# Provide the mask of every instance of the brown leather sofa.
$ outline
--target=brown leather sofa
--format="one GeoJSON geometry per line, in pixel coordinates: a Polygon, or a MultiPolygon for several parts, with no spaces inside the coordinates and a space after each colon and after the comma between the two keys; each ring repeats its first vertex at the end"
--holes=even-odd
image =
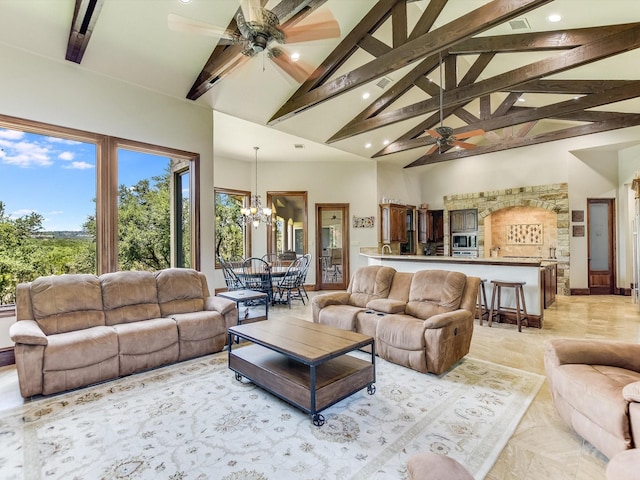
{"type": "Polygon", "coordinates": [[[237,321],[237,309],[234,301],[209,295],[206,277],[196,270],[171,268],[156,272],[126,271],[101,275],[75,274],[41,277],[17,287],[17,321],[10,327],[10,335],[15,344],[15,356],[21,395],[27,397],[40,394],[48,395],[222,350],[227,340],[227,329],[237,321]]]}
{"type": "Polygon", "coordinates": [[[332,292],[316,295],[312,300],[313,322],[358,332],[374,337],[376,353],[386,360],[423,372],[438,374],[445,372],[468,353],[472,337],[479,278],[467,277],[464,273],[440,270],[423,270],[415,273],[397,272],[394,268],[383,266],[367,266],[357,270],[353,276],[346,292],[332,292]]]}
{"type": "MultiPolygon", "coordinates": [[[[574,339],[549,339],[545,345],[545,367],[555,406],[561,418],[579,434],[610,459],[620,452],[639,447],[640,441],[640,345],[617,341],[574,339]]],[[[636,463],[635,473],[640,471],[640,464],[636,463]]],[[[618,478],[626,478],[619,474],[618,478]]]]}

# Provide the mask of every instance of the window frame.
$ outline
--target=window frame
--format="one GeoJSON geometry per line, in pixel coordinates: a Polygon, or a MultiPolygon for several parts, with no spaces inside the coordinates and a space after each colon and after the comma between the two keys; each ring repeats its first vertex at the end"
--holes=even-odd
{"type": "MultiPolygon", "coordinates": [[[[250,191],[234,189],[222,187],[214,187],[214,217],[217,218],[216,209],[216,199],[218,194],[220,193],[228,195],[237,195],[243,197],[243,208],[249,208],[251,200],[251,193],[250,191]]],[[[244,228],[244,236],[243,240],[244,246],[244,250],[246,253],[245,257],[247,258],[251,257],[252,253],[251,247],[252,243],[251,228],[245,225],[244,228]]],[[[216,251],[215,258],[215,269],[222,269],[216,251]]],[[[214,225],[214,252],[215,250],[215,244],[217,241],[218,233],[214,225]]]]}

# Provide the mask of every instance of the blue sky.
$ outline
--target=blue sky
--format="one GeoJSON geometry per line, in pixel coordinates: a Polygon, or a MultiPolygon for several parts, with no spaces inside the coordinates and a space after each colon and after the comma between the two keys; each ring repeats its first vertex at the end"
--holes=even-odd
{"type": "MultiPolygon", "coordinates": [[[[44,216],[43,226],[45,231],[64,230],[80,230],[88,215],[94,214],[96,181],[96,145],[6,129],[0,129],[0,199],[5,205],[5,212],[15,218],[34,212],[44,216]]],[[[119,150],[119,184],[132,185],[142,179],[163,174],[169,159],[127,150],[119,150]]]]}

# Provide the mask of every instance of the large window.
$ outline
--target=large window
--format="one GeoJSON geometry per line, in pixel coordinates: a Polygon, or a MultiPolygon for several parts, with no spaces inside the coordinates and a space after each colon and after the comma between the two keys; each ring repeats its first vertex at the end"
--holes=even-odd
{"type": "Polygon", "coordinates": [[[199,267],[197,199],[198,156],[194,154],[0,115],[0,305],[14,304],[16,284],[44,275],[68,273],[102,273],[119,270],[152,270],[172,266],[199,267]]]}
{"type": "Polygon", "coordinates": [[[217,267],[219,257],[229,260],[244,258],[251,256],[250,241],[250,229],[242,224],[240,209],[250,205],[250,192],[235,190],[216,188],[215,193],[216,234],[216,241],[215,250],[217,267]]]}

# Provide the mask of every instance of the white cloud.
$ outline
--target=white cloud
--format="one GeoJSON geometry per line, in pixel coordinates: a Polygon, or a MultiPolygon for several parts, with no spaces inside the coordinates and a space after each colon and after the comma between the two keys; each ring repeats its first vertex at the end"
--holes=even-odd
{"type": "Polygon", "coordinates": [[[1,158],[3,163],[18,166],[24,168],[35,166],[48,166],[54,164],[50,157],[50,151],[47,147],[42,147],[34,143],[24,142],[8,142],[8,145],[3,145],[5,149],[1,158]]]}
{"type": "Polygon", "coordinates": [[[24,137],[24,132],[17,131],[4,129],[0,129],[0,138],[3,139],[14,140],[18,140],[24,137]]]}
{"type": "Polygon", "coordinates": [[[68,145],[78,145],[82,143],[82,142],[65,139],[54,137],[45,137],[46,141],[47,141],[51,143],[60,143],[68,145]]]}
{"type": "Polygon", "coordinates": [[[56,210],[56,211],[47,212],[46,216],[47,215],[59,215],[64,214],[64,211],[60,210],[56,210]]]}
{"type": "Polygon", "coordinates": [[[28,215],[32,213],[37,213],[36,210],[30,209],[20,209],[10,213],[10,217],[15,218],[19,218],[28,215]]]}
{"type": "Polygon", "coordinates": [[[58,156],[59,159],[67,161],[72,160],[75,156],[76,155],[72,152],[68,151],[61,152],[58,156]]]}
{"type": "Polygon", "coordinates": [[[74,161],[67,165],[63,166],[63,168],[70,169],[77,169],[81,170],[94,168],[94,165],[91,164],[83,161],[74,161]]]}

